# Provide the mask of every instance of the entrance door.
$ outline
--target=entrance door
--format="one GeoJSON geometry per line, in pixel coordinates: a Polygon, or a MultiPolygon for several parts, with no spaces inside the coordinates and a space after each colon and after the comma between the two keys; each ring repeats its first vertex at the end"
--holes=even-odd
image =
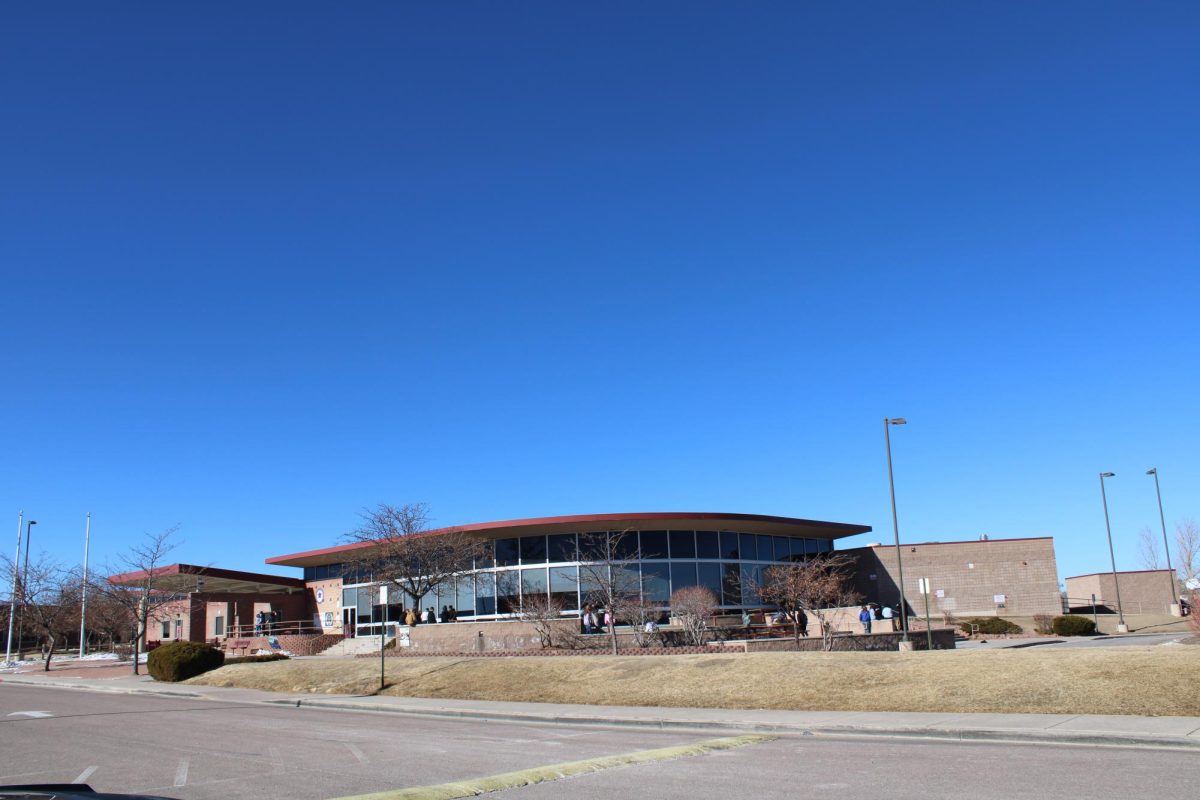
{"type": "Polygon", "coordinates": [[[343,608],[343,633],[346,638],[354,638],[356,634],[357,618],[357,613],[356,608],[343,608]]]}

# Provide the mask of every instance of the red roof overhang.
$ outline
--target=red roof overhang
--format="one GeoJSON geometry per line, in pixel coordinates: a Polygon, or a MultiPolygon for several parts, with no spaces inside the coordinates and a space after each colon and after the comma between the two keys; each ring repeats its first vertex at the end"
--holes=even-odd
{"type": "MultiPolygon", "coordinates": [[[[431,530],[430,535],[455,531],[476,534],[482,538],[495,539],[539,534],[615,530],[696,529],[725,530],[806,538],[838,539],[872,531],[870,526],[764,515],[706,512],[647,512],[639,513],[558,516],[479,523],[431,530]]],[[[317,566],[342,562],[353,552],[371,546],[366,543],[352,543],[267,558],[266,564],[300,567],[317,566]]]]}

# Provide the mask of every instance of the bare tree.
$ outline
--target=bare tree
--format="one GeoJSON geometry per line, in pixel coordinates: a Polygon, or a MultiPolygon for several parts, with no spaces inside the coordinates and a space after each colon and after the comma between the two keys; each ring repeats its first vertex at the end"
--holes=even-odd
{"type": "Polygon", "coordinates": [[[624,606],[622,620],[632,627],[635,642],[638,647],[649,647],[661,642],[661,635],[658,625],[663,615],[663,609],[662,604],[654,602],[646,598],[643,586],[643,592],[641,598],[636,600],[632,599],[624,606]]]}
{"type": "MultiPolygon", "coordinates": [[[[42,644],[44,662],[43,669],[48,671],[53,656],[58,646],[78,627],[80,590],[80,581],[77,575],[43,556],[24,563],[21,572],[21,578],[17,586],[17,601],[21,608],[22,623],[29,625],[42,644]]],[[[6,563],[3,568],[11,572],[11,563],[6,563]]]]}
{"type": "Polygon", "coordinates": [[[523,621],[529,623],[535,630],[539,638],[539,642],[542,649],[553,647],[555,638],[559,631],[559,622],[562,618],[564,607],[563,602],[557,598],[542,593],[526,595],[523,599],[521,611],[518,617],[523,621]]]}
{"type": "Polygon", "coordinates": [[[642,583],[639,564],[641,557],[636,531],[625,530],[582,534],[578,538],[576,560],[580,562],[578,578],[582,602],[607,612],[606,630],[609,636],[612,655],[617,655],[617,641],[615,627],[618,619],[628,616],[628,611],[642,602],[642,583]]]}
{"type": "Polygon", "coordinates": [[[411,600],[410,607],[420,611],[421,600],[433,590],[457,574],[471,571],[484,552],[484,541],[456,529],[432,531],[429,526],[430,518],[428,504],[418,503],[395,506],[382,503],[375,508],[361,511],[362,525],[344,538],[351,543],[364,545],[350,554],[350,563],[359,568],[369,582],[398,586],[411,600]]]}
{"type": "Polygon", "coordinates": [[[857,604],[861,597],[850,588],[850,577],[855,559],[843,554],[827,554],[817,556],[803,563],[775,565],[765,568],[762,584],[755,588],[763,600],[777,606],[793,621],[795,644],[798,650],[801,632],[800,615],[807,614],[816,619],[822,636],[823,650],[828,651],[833,649],[835,627],[833,616],[837,609],[857,604]]]}
{"type": "Polygon", "coordinates": [[[684,629],[684,636],[689,643],[696,646],[703,645],[708,622],[719,607],[719,601],[712,590],[703,586],[688,586],[677,590],[670,596],[670,605],[671,615],[680,622],[684,629]]]}
{"type": "Polygon", "coordinates": [[[1144,527],[1139,531],[1138,546],[1139,558],[1144,568],[1150,570],[1157,570],[1161,568],[1157,546],[1157,537],[1149,527],[1144,527]]]}
{"type": "Polygon", "coordinates": [[[111,650],[118,639],[125,636],[133,637],[131,633],[134,623],[127,610],[129,604],[114,601],[110,594],[120,591],[120,587],[113,587],[112,591],[89,595],[87,610],[87,621],[86,628],[88,632],[95,633],[108,640],[111,650]]]}
{"type": "Polygon", "coordinates": [[[1174,560],[1178,575],[1183,582],[1192,579],[1200,579],[1200,529],[1194,519],[1186,519],[1176,523],[1175,544],[1176,551],[1174,560]]]}
{"type": "Polygon", "coordinates": [[[117,564],[104,570],[108,577],[91,584],[89,596],[103,596],[103,602],[119,607],[132,624],[133,634],[133,674],[139,674],[139,655],[150,621],[158,616],[157,611],[180,600],[179,587],[173,573],[168,573],[168,556],[179,544],[173,540],[178,528],[174,527],[156,534],[146,534],[142,542],[131,547],[117,559],[117,564]]]}

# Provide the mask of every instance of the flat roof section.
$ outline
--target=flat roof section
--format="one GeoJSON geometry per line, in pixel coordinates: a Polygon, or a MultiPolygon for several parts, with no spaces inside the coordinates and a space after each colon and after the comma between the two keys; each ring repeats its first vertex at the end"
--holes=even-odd
{"type": "MultiPolygon", "coordinates": [[[[166,566],[157,571],[156,583],[164,590],[183,593],[198,591],[199,580],[203,580],[203,592],[208,593],[258,594],[285,594],[306,588],[305,582],[301,579],[179,563],[166,566]]],[[[108,582],[118,585],[135,585],[145,578],[146,571],[134,571],[109,577],[108,582]]]]}
{"type": "MultiPolygon", "coordinates": [[[[713,529],[808,538],[838,539],[871,531],[871,526],[765,515],[707,512],[642,512],[544,517],[479,523],[429,530],[428,535],[457,531],[476,534],[483,538],[494,539],[542,534],[633,529],[713,529]]],[[[267,558],[266,564],[300,567],[310,567],[338,563],[346,558],[348,552],[371,546],[365,543],[353,543],[267,558]]]]}

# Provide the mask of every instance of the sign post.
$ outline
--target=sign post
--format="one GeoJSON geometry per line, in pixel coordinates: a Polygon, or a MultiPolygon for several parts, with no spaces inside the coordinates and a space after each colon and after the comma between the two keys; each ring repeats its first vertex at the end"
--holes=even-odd
{"type": "Polygon", "coordinates": [[[929,602],[930,586],[930,582],[928,578],[919,578],[919,591],[924,597],[927,638],[927,649],[932,651],[933,647],[929,602]]]}

